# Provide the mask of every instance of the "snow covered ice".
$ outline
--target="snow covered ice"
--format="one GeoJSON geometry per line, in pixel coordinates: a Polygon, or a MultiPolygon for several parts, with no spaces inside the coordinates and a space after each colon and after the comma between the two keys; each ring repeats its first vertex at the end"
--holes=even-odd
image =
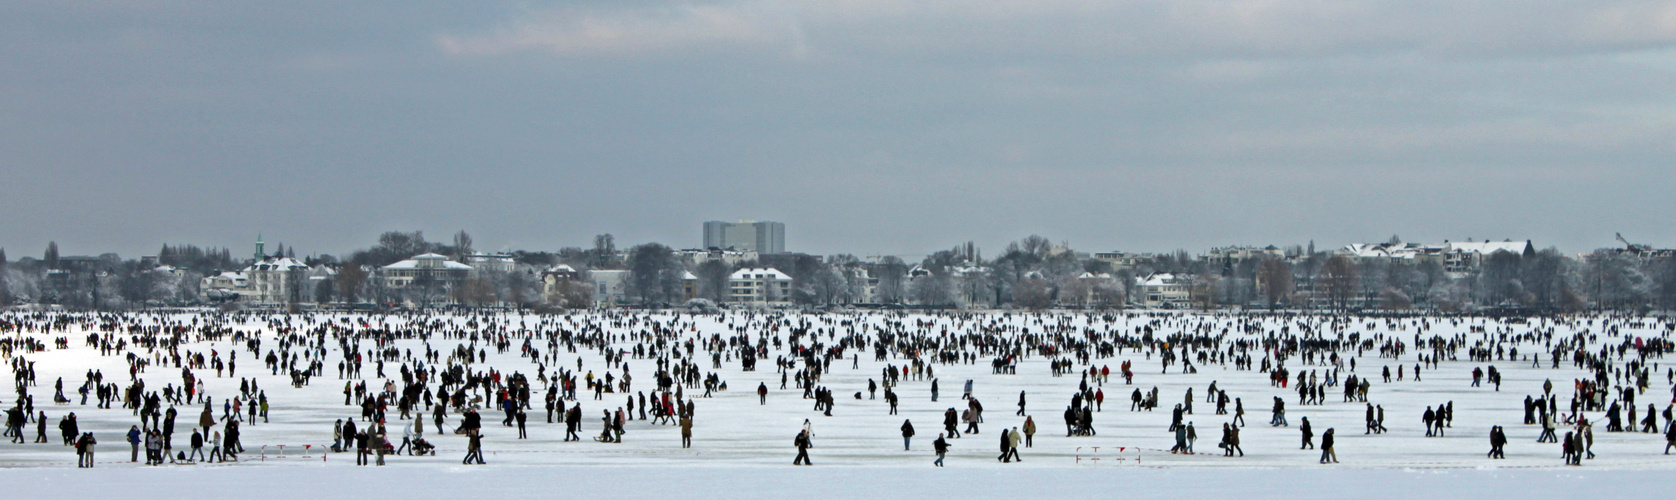
{"type": "MultiPolygon", "coordinates": [[[[829,485],[831,497],[918,492],[980,493],[1030,469],[1031,496],[1081,495],[1086,485],[1162,493],[1170,483],[1200,491],[1206,480],[1235,485],[1365,486],[1368,481],[1401,483],[1416,490],[1497,493],[1484,485],[1507,481],[1536,496],[1606,478],[1617,486],[1654,488],[1676,460],[1664,454],[1666,418],[1659,417],[1659,433],[1607,432],[1604,411],[1583,414],[1594,424],[1593,458],[1574,468],[1563,465],[1560,444],[1536,442],[1542,426],[1523,424],[1524,400],[1552,381],[1561,416],[1568,414],[1575,380],[1596,378],[1567,357],[1554,369],[1543,343],[1582,338],[1592,356],[1610,346],[1610,370],[1637,360],[1636,338],[1646,345],[1669,338],[1670,324],[1657,319],[1583,316],[1506,322],[1482,318],[1397,318],[1119,313],[827,314],[769,313],[713,315],[621,312],[545,316],[510,314],[358,315],[193,314],[68,315],[47,332],[47,317],[8,315],[11,360],[33,363],[35,412],[46,412],[48,444],[0,444],[0,479],[57,494],[120,492],[137,483],[144,496],[166,496],[168,481],[202,478],[214,484],[265,484],[311,477],[348,484],[365,474],[393,488],[442,487],[451,480],[516,485],[536,466],[583,492],[611,493],[620,482],[675,478],[715,488],[690,491],[692,497],[743,487],[763,496],[810,482],[829,485]],[[333,440],[333,421],[353,418],[363,428],[360,406],[345,406],[337,335],[349,335],[363,357],[376,347],[371,331],[402,334],[389,344],[400,352],[377,379],[373,358],[364,358],[362,377],[374,393],[430,348],[441,353],[432,368],[446,368],[450,352],[463,343],[488,358],[469,369],[523,374],[531,380],[528,439],[519,439],[487,393],[482,415],[486,466],[462,466],[466,437],[436,432],[425,407],[415,409],[436,456],[389,455],[385,469],[355,468],[354,453],[321,453],[333,440]],[[131,408],[83,406],[76,391],[89,370],[100,370],[106,382],[128,387],[129,352],[154,361],[139,376],[148,392],[182,384],[174,359],[134,342],[174,326],[184,327],[178,353],[235,360],[236,376],[196,367],[219,419],[223,398],[238,394],[241,378],[255,381],[270,401],[269,420],[241,424],[244,451],[236,463],[143,465],[130,463],[124,433],[139,421],[131,408]],[[656,360],[634,355],[653,346],[644,335],[656,328],[681,344],[692,339],[700,376],[715,373],[729,388],[704,398],[701,385],[681,390],[695,404],[692,448],[681,448],[679,427],[631,419],[620,444],[599,442],[601,410],[625,407],[625,394],[610,391],[597,401],[579,377],[625,372],[608,366],[599,346],[559,342],[553,355],[548,336],[605,334],[624,357],[635,394],[655,390],[656,360]],[[1161,343],[1182,332],[1218,338],[1215,350],[1227,354],[1235,340],[1358,337],[1375,341],[1369,351],[1341,346],[1339,380],[1353,373],[1371,380],[1368,402],[1384,406],[1387,434],[1363,435],[1365,403],[1344,402],[1340,386],[1327,386],[1324,404],[1300,406],[1295,385],[1278,387],[1258,368],[1277,359],[1273,349],[1250,345],[1251,369],[1191,357],[1197,373],[1184,373],[1180,361],[1163,370],[1161,343]],[[795,385],[801,358],[782,390],[775,359],[789,356],[794,331],[801,346],[838,347],[845,335],[866,345],[842,350],[816,384],[834,392],[832,416],[823,416],[795,385]],[[892,348],[881,362],[872,354],[882,332],[904,341],[938,339],[942,349],[920,349],[939,382],[940,400],[931,402],[930,379],[901,378],[899,415],[889,415],[882,385],[875,400],[866,391],[886,367],[910,365],[911,350],[892,348]],[[546,375],[562,368],[577,374],[583,440],[563,443],[564,423],[547,424],[537,363],[522,353],[525,340],[545,358],[546,375]],[[954,439],[943,470],[932,471],[932,446],[948,408],[965,409],[961,387],[969,378],[984,409],[981,432],[954,439]],[[1063,414],[1088,367],[1111,367],[1110,380],[1087,382],[1106,398],[1092,421],[1098,435],[1066,437],[1063,414]],[[1225,416],[1204,396],[1211,383],[1244,402],[1246,424],[1240,435],[1245,457],[1224,457],[1216,445],[1225,416]],[[56,423],[69,412],[98,439],[96,469],[78,472],[72,448],[61,444],[56,423]],[[1000,431],[1023,426],[1016,404],[1022,390],[1039,430],[1016,464],[998,462],[1000,431]],[[1074,358],[1072,341],[1139,339],[1150,325],[1154,342],[1076,361],[1064,376],[1054,376],[1050,360],[1074,358]],[[1193,389],[1196,454],[1172,454],[1171,409],[1193,389]],[[296,355],[301,369],[322,350],[324,367],[307,385],[294,389],[284,368],[275,373],[260,361],[271,351],[296,355]],[[1317,446],[1327,428],[1336,428],[1338,465],[1319,465],[1319,450],[1300,450],[1299,421],[1305,416],[1313,425],[1317,446]],[[992,374],[993,353],[977,352],[978,340],[1023,348],[1014,374],[992,374]],[[1471,361],[1467,351],[1484,339],[1501,339],[1524,360],[1471,361]],[[1453,401],[1455,415],[1445,437],[1426,438],[1422,412],[1453,401]],[[792,441],[807,419],[812,423],[814,468],[792,468],[792,441]],[[725,350],[727,339],[740,335],[767,346],[754,371],[743,371],[737,346],[725,350]],[[1506,460],[1485,458],[1491,425],[1506,427],[1506,460]],[[1132,389],[1159,392],[1156,411],[1129,411],[1132,389]],[[1472,388],[1472,370],[1492,365],[1504,376],[1499,393],[1490,382],[1472,388]],[[86,341],[91,333],[126,342],[126,350],[103,355],[86,341]],[[1285,400],[1289,427],[1270,427],[1270,407],[1276,395],[1285,400]],[[1399,359],[1380,358],[1378,346],[1389,340],[1407,346],[1399,359]],[[1440,351],[1414,345],[1416,335],[1458,343],[1440,351]],[[971,364],[934,361],[937,352],[976,354],[971,364]],[[917,428],[911,451],[904,451],[900,428],[906,418],[917,428]],[[61,377],[71,404],[53,405],[53,383],[61,377]],[[1414,381],[1419,355],[1444,356],[1414,381]],[[1401,364],[1405,377],[1385,384],[1379,370],[1401,364]],[[259,357],[232,333],[260,336],[259,357]],[[1133,361],[1134,385],[1125,385],[1119,366],[1133,361]],[[210,341],[193,324],[230,332],[210,341]],[[445,331],[477,333],[478,340],[441,335],[445,331]],[[768,385],[766,404],[759,404],[756,387],[768,385]],[[83,476],[109,479],[108,483],[80,483],[83,476]],[[710,346],[725,358],[713,367],[710,346]],[[1042,354],[1045,345],[1060,350],[1053,358],[1042,354]],[[46,349],[23,349],[24,338],[46,349]],[[1527,357],[1542,352],[1540,368],[1527,357]]],[[[1663,412],[1673,391],[1661,351],[1648,349],[1649,387],[1635,397],[1640,420],[1650,402],[1663,412]]],[[[1295,350],[1284,361],[1292,379],[1313,370],[1324,383],[1333,369],[1323,351],[1308,362],[1295,350]]],[[[182,452],[202,405],[181,405],[172,448],[182,452]]],[[[387,414],[391,444],[400,444],[402,421],[393,402],[387,414]]],[[[294,486],[304,496],[330,496],[331,488],[294,486]]],[[[460,425],[460,412],[448,413],[447,427],[460,425]]],[[[33,442],[37,424],[28,423],[23,436],[33,442]]],[[[1612,378],[1610,386],[1630,386],[1632,380],[1612,378]]]]}

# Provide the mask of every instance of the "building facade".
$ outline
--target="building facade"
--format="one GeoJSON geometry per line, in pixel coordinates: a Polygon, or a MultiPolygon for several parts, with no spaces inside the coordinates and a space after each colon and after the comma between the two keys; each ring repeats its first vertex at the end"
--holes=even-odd
{"type": "Polygon", "coordinates": [[[381,268],[380,273],[385,285],[392,289],[406,288],[419,281],[427,280],[445,290],[453,288],[466,278],[474,270],[471,266],[449,260],[446,256],[433,253],[427,253],[416,256],[411,259],[400,261],[381,268]]]}
{"type": "Polygon", "coordinates": [[[707,221],[704,225],[704,248],[709,249],[717,249],[741,252],[753,252],[759,254],[776,254],[785,253],[784,236],[784,224],[779,222],[765,221],[743,221],[737,222],[707,221]]]}
{"type": "Polygon", "coordinates": [[[1182,276],[1166,273],[1160,273],[1137,279],[1138,296],[1131,300],[1147,308],[1186,308],[1191,306],[1191,290],[1193,279],[1188,276],[1182,276]]]}
{"type": "Polygon", "coordinates": [[[730,302],[746,304],[768,305],[773,304],[789,304],[791,291],[792,277],[774,268],[745,268],[735,271],[729,278],[730,302]]]}
{"type": "Polygon", "coordinates": [[[514,270],[516,266],[516,262],[513,256],[506,254],[473,254],[467,257],[468,265],[480,272],[510,272],[514,270]]]}
{"type": "Polygon", "coordinates": [[[278,257],[270,257],[254,263],[242,271],[248,282],[247,288],[241,295],[240,300],[244,302],[269,305],[306,302],[312,302],[312,288],[306,288],[311,284],[306,280],[310,268],[303,263],[292,258],[278,257]]]}
{"type": "Polygon", "coordinates": [[[720,248],[709,248],[707,249],[688,249],[677,251],[683,261],[694,266],[701,265],[711,261],[719,261],[731,266],[736,266],[744,262],[758,261],[759,253],[752,251],[740,251],[724,250],[720,248]]]}
{"type": "Polygon", "coordinates": [[[629,271],[623,270],[595,270],[588,273],[593,286],[595,306],[604,307],[611,307],[628,303],[628,287],[629,271]]]}

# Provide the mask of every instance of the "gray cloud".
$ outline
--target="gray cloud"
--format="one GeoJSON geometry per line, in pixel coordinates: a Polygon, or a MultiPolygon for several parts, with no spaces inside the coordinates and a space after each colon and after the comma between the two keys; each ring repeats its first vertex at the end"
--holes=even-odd
{"type": "Polygon", "coordinates": [[[0,24],[0,214],[0,243],[11,255],[35,254],[52,238],[69,254],[116,250],[132,256],[176,240],[243,247],[259,231],[306,251],[337,252],[368,244],[382,229],[471,230],[482,247],[584,245],[595,232],[615,232],[621,241],[697,245],[699,221],[718,218],[784,219],[791,248],[816,252],[921,253],[973,238],[988,248],[1034,232],[1086,249],[1162,250],[1234,243],[1349,242],[1402,234],[1406,239],[1529,238],[1574,252],[1611,244],[1613,230],[1657,245],[1676,246],[1676,230],[1658,215],[1674,207],[1662,191],[1675,184],[1676,2],[1104,2],[804,1],[585,2],[452,5],[423,2],[256,4],[181,1],[138,4],[13,2],[0,24]]]}

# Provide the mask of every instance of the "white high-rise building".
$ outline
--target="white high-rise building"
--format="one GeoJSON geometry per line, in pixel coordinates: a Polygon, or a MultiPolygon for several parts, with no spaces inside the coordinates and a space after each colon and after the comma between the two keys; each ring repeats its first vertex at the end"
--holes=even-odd
{"type": "Polygon", "coordinates": [[[706,221],[704,225],[704,248],[709,249],[718,249],[745,252],[755,252],[759,254],[779,254],[785,252],[784,239],[784,224],[779,222],[765,221],[742,221],[733,223],[718,221],[706,221]]]}

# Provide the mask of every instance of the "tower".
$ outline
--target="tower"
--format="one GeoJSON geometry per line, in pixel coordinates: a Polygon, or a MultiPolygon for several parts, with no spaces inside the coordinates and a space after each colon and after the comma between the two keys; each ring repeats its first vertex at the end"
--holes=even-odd
{"type": "Polygon", "coordinates": [[[262,261],[266,256],[264,250],[264,244],[260,232],[255,243],[255,255],[254,257],[256,261],[262,261]]]}
{"type": "Polygon", "coordinates": [[[706,221],[704,225],[704,247],[717,249],[774,254],[784,253],[784,223],[768,221],[740,221],[736,223],[717,221],[706,221]]]}

